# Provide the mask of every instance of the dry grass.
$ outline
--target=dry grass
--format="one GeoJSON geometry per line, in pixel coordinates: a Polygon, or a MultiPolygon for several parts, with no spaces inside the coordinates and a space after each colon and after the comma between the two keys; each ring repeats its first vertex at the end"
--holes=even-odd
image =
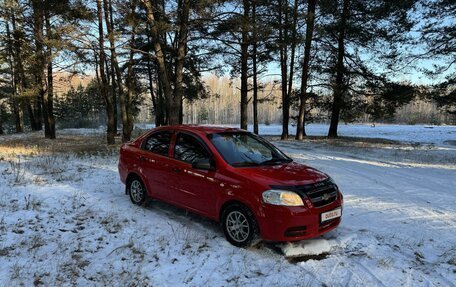
{"type": "Polygon", "coordinates": [[[117,151],[120,145],[120,139],[116,138],[116,144],[107,146],[104,134],[76,135],[58,135],[57,139],[52,140],[43,138],[42,133],[34,132],[22,137],[6,136],[0,140],[0,159],[6,161],[15,159],[19,156],[26,156],[47,155],[71,153],[74,154],[85,154],[110,153],[113,151],[117,151]]]}

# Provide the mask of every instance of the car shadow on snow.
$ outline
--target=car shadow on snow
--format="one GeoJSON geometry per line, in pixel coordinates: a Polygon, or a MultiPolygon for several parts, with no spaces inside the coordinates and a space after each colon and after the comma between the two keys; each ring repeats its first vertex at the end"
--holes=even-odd
{"type": "Polygon", "coordinates": [[[148,210],[159,213],[164,216],[172,220],[175,220],[184,224],[187,226],[191,226],[198,230],[195,231],[205,232],[205,230],[210,231],[214,233],[214,237],[223,237],[223,234],[218,223],[205,217],[199,215],[182,208],[180,208],[162,201],[153,199],[149,199],[147,203],[143,206],[148,210]]]}

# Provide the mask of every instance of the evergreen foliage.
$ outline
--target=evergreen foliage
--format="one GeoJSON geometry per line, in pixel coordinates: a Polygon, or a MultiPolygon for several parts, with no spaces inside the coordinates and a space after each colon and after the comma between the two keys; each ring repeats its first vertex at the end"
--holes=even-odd
{"type": "MultiPolygon", "coordinates": [[[[128,0],[0,0],[0,132],[10,125],[18,132],[44,129],[45,136],[52,139],[56,136],[55,125],[81,127],[107,125],[108,131],[107,142],[113,144],[119,127],[122,141],[130,140],[135,120],[146,99],[151,101],[156,126],[183,123],[185,107],[211,97],[222,97],[227,91],[211,90],[203,79],[209,73],[230,76],[233,89],[239,92],[231,104],[239,106],[240,126],[245,129],[250,121],[254,123],[254,131],[258,133],[258,123],[269,119],[259,119],[259,106],[277,104],[265,93],[266,86],[278,98],[283,127],[282,139],[289,137],[288,125],[292,120],[298,123],[297,140],[306,136],[304,123],[314,121],[330,121],[328,136],[337,136],[338,121],[351,122],[361,119],[373,121],[394,120],[397,110],[419,98],[435,103],[448,114],[456,114],[456,37],[456,2],[448,0],[409,0],[401,1],[379,0],[220,0],[174,0],[170,1],[128,0]],[[94,78],[87,86],[76,86],[67,91],[56,81],[62,73],[73,75],[85,73],[94,78]],[[426,77],[425,83],[405,79],[420,73],[426,77]]],[[[214,113],[205,107],[191,117],[203,121],[214,113]]],[[[225,116],[235,110],[230,107],[225,116]]]]}

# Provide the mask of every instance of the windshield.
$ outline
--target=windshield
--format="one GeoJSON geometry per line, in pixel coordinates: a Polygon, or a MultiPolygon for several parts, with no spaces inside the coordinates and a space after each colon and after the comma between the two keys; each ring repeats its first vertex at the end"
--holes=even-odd
{"type": "Polygon", "coordinates": [[[291,162],[292,160],[279,150],[261,138],[250,133],[246,132],[228,132],[224,133],[217,133],[209,135],[208,137],[227,163],[235,167],[266,165],[271,165],[280,164],[286,162],[291,162]]]}

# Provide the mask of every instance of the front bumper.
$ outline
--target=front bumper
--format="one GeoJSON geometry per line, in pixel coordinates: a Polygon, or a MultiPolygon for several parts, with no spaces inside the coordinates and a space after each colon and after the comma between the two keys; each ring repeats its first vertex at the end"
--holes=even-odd
{"type": "Polygon", "coordinates": [[[258,218],[261,236],[265,240],[281,242],[294,241],[302,240],[317,237],[332,230],[338,226],[341,221],[341,217],[323,222],[321,222],[321,214],[325,212],[333,210],[342,207],[343,203],[340,195],[337,200],[325,206],[316,208],[316,207],[309,208],[305,207],[288,207],[265,204],[262,207],[258,218]]]}

